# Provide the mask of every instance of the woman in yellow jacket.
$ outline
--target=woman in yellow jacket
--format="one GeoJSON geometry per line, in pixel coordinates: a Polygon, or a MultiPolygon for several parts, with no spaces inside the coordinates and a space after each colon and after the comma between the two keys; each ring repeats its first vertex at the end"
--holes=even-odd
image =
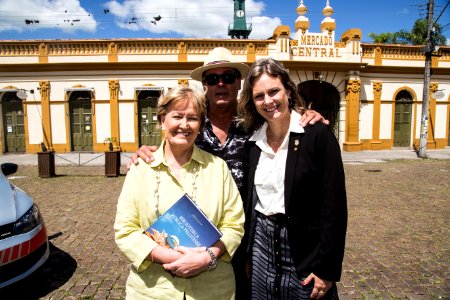
{"type": "Polygon", "coordinates": [[[244,218],[242,201],[237,187],[225,162],[221,159],[198,148],[194,143],[197,136],[204,124],[206,111],[204,93],[185,86],[172,89],[159,100],[157,117],[160,124],[165,133],[165,139],[154,155],[154,161],[150,164],[142,163],[132,166],[127,175],[118,201],[116,217],[114,226],[116,243],[131,262],[130,274],[126,286],[126,299],[234,299],[235,285],[231,259],[240,243],[243,235],[244,218]],[[200,247],[194,248],[179,247],[172,249],[159,245],[145,233],[146,229],[186,193],[191,197],[215,226],[222,232],[222,238],[209,248],[200,247]]]}

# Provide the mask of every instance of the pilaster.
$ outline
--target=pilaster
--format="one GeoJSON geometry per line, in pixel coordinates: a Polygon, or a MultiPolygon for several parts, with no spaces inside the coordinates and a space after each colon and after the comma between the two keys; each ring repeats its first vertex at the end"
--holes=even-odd
{"type": "Polygon", "coordinates": [[[256,61],[255,45],[253,43],[249,43],[248,45],[247,43],[247,61],[248,63],[252,63],[256,61]]]}
{"type": "Polygon", "coordinates": [[[187,79],[178,79],[178,84],[179,86],[184,85],[189,85],[189,80],[187,79]]]}
{"type": "Polygon", "coordinates": [[[41,100],[42,121],[43,137],[43,142],[48,150],[53,151],[52,133],[51,118],[50,94],[50,81],[39,81],[39,88],[41,100]]]}
{"type": "Polygon", "coordinates": [[[375,51],[375,58],[374,62],[375,66],[381,66],[382,64],[382,51],[381,47],[376,47],[374,51],[375,51]]]}
{"type": "Polygon", "coordinates": [[[117,44],[113,42],[112,42],[108,44],[108,62],[118,62],[118,53],[117,44]]]}
{"type": "Polygon", "coordinates": [[[371,149],[374,150],[381,150],[382,148],[380,138],[380,121],[381,102],[382,86],[382,82],[373,82],[373,93],[374,97],[373,112],[372,136],[371,145],[371,149]]]}
{"type": "Polygon", "coordinates": [[[48,63],[48,48],[47,44],[43,43],[40,43],[39,46],[39,53],[38,57],[39,63],[48,63]]]}
{"type": "Polygon", "coordinates": [[[359,140],[359,104],[361,85],[361,81],[358,79],[351,79],[347,81],[346,90],[346,140],[343,144],[343,151],[358,151],[362,150],[362,144],[359,140]]]}
{"type": "Polygon", "coordinates": [[[109,80],[108,82],[109,86],[110,98],[110,115],[111,133],[111,137],[116,139],[117,142],[120,147],[120,142],[119,119],[119,101],[118,97],[119,93],[119,81],[117,80],[109,80]]]}
{"type": "Polygon", "coordinates": [[[433,96],[433,93],[437,92],[438,88],[438,83],[431,83],[430,85],[429,96],[429,110],[428,127],[427,144],[427,148],[432,149],[436,149],[435,133],[436,119],[436,100],[433,96]]]}
{"type": "Polygon", "coordinates": [[[178,61],[181,62],[187,62],[187,51],[186,44],[184,42],[180,42],[177,47],[178,49],[178,61]]]}

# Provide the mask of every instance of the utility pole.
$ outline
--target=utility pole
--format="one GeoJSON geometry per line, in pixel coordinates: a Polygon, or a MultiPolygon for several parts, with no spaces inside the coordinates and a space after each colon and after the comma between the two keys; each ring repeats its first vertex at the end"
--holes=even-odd
{"type": "Polygon", "coordinates": [[[425,59],[424,82],[423,91],[422,112],[420,134],[420,141],[418,155],[421,158],[426,158],[427,138],[428,134],[429,104],[430,82],[431,76],[431,65],[432,53],[434,49],[432,38],[433,17],[434,5],[434,0],[429,0],[428,7],[428,11],[426,43],[424,54],[425,54],[425,59]]]}

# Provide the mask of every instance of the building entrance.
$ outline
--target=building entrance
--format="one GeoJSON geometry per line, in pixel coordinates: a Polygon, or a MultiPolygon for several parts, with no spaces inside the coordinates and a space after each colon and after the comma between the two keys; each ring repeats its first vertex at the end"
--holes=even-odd
{"type": "Polygon", "coordinates": [[[71,151],[93,151],[92,107],[92,101],[91,103],[92,96],[89,91],[75,91],[70,94],[69,101],[70,120],[71,138],[71,151]]]}
{"type": "Polygon", "coordinates": [[[393,147],[409,147],[411,143],[411,130],[412,110],[412,106],[413,100],[411,94],[404,90],[398,93],[396,97],[395,104],[395,109],[394,132],[394,136],[393,147]]]}
{"type": "Polygon", "coordinates": [[[2,125],[3,133],[2,131],[3,143],[4,146],[2,150],[5,152],[25,152],[26,148],[25,137],[24,116],[22,100],[16,95],[16,92],[5,92],[1,98],[0,96],[1,107],[0,107],[2,119],[2,125]]]}
{"type": "Polygon", "coordinates": [[[139,142],[139,146],[144,145],[160,145],[162,137],[161,131],[158,127],[157,112],[157,105],[159,97],[161,96],[162,90],[155,90],[143,90],[138,93],[138,108],[139,142]]]}
{"type": "Polygon", "coordinates": [[[330,121],[330,127],[333,131],[337,139],[339,139],[339,121],[340,99],[339,94],[336,88],[332,85],[326,82],[321,81],[317,80],[312,80],[303,82],[298,85],[299,92],[306,102],[308,108],[312,109],[317,111],[330,121]]]}

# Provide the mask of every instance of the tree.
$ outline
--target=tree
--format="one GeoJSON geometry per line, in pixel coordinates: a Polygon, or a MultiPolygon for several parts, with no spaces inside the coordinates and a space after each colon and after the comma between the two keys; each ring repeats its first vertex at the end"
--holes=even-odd
{"type": "Polygon", "coordinates": [[[387,32],[383,32],[385,33],[377,34],[372,32],[367,35],[372,39],[374,43],[391,44],[398,44],[397,38],[395,33],[387,32]]]}
{"type": "MultiPolygon", "coordinates": [[[[377,34],[372,32],[367,35],[376,43],[393,44],[403,44],[422,45],[426,45],[427,23],[427,19],[418,19],[414,24],[412,29],[409,31],[403,29],[397,32],[392,33],[388,32],[377,34]]],[[[442,33],[442,26],[435,22],[432,32],[432,45],[446,45],[446,37],[442,33]]]]}

